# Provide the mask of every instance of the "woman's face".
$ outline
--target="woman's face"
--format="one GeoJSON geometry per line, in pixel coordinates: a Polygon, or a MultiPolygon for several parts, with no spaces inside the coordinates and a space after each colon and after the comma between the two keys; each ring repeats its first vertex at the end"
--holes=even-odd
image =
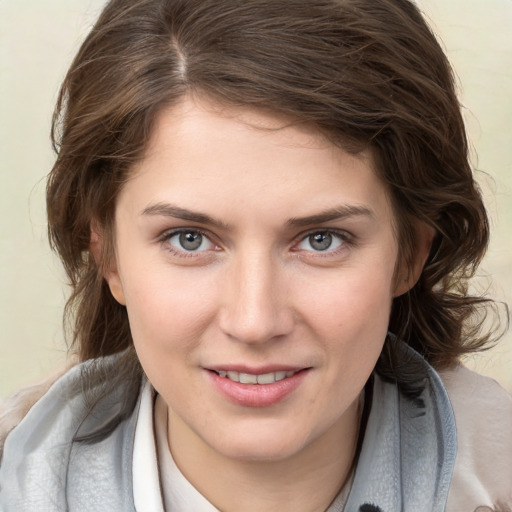
{"type": "Polygon", "coordinates": [[[392,211],[385,188],[373,171],[370,155],[351,156],[313,130],[271,114],[247,108],[222,108],[208,101],[185,100],[159,114],[148,150],[119,196],[116,213],[117,260],[107,278],[114,296],[127,307],[135,347],[147,376],[168,405],[171,436],[225,457],[247,460],[281,460],[301,453],[307,446],[321,442],[357,420],[357,399],[377,360],[386,335],[392,299],[403,290],[396,289],[394,275],[397,253],[392,211]]]}

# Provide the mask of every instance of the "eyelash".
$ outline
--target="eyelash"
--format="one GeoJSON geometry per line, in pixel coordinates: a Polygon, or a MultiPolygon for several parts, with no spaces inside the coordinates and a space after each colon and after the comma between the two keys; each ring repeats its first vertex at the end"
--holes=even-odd
{"type": "Polygon", "coordinates": [[[172,238],[178,235],[188,233],[196,233],[201,235],[205,239],[209,241],[214,247],[218,247],[216,243],[212,241],[213,236],[205,231],[198,228],[178,228],[180,229],[175,229],[165,232],[159,239],[159,241],[164,247],[168,251],[172,254],[181,258],[189,258],[198,257],[198,255],[204,255],[205,251],[194,251],[180,250],[174,247],[169,243],[172,238]]]}
{"type": "MultiPolygon", "coordinates": [[[[355,237],[347,231],[332,229],[314,229],[300,234],[296,237],[291,250],[294,252],[300,252],[297,246],[305,241],[310,237],[317,234],[330,235],[339,239],[341,243],[340,246],[332,250],[328,248],[324,251],[319,250],[317,251],[312,250],[306,251],[316,255],[313,257],[322,257],[324,258],[336,255],[353,247],[356,243],[355,237]]],[[[207,240],[218,250],[218,245],[211,239],[215,238],[209,233],[199,228],[178,228],[165,232],[158,240],[170,253],[181,258],[191,258],[196,257],[210,251],[205,250],[201,251],[195,251],[179,250],[172,246],[169,242],[175,236],[186,233],[195,233],[199,234],[207,240]]]]}

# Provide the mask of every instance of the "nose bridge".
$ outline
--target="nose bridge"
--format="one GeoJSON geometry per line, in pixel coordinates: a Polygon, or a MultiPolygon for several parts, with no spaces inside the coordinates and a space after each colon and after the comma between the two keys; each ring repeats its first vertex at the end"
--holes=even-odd
{"type": "Polygon", "coordinates": [[[285,334],[291,329],[291,313],[288,309],[286,298],[280,286],[282,275],[281,265],[268,249],[257,250],[249,248],[241,252],[234,259],[227,284],[225,306],[221,321],[222,330],[230,336],[246,343],[260,343],[285,334]]]}

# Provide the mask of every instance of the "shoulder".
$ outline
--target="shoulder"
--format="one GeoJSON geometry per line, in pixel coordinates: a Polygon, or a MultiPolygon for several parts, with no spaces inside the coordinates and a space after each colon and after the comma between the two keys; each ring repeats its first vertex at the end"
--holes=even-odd
{"type": "Polygon", "coordinates": [[[454,412],[457,429],[458,448],[448,502],[447,511],[474,510],[478,506],[487,506],[499,510],[500,506],[512,507],[512,396],[503,389],[495,380],[472,371],[461,365],[439,373],[447,390],[454,412]]]}
{"type": "MultiPolygon", "coordinates": [[[[98,468],[107,465],[120,454],[113,445],[122,441],[124,433],[131,424],[127,419],[133,416],[141,382],[136,379],[118,379],[120,355],[116,355],[80,364],[74,367],[52,384],[48,391],[34,404],[16,427],[7,435],[0,467],[0,511],[4,505],[8,510],[42,510],[41,504],[54,503],[54,510],[66,510],[70,493],[68,487],[72,486],[74,497],[82,497],[83,483],[80,476],[94,471],[100,475],[98,468]],[[102,450],[93,449],[101,444],[102,450]]],[[[91,482],[100,486],[100,482],[88,477],[91,482]]],[[[103,474],[102,480],[109,481],[103,474]]],[[[99,506],[98,510],[108,510],[99,506]]]]}
{"type": "Polygon", "coordinates": [[[25,387],[19,390],[4,400],[0,404],[0,461],[2,457],[4,443],[6,438],[10,431],[19,424],[38,400],[47,393],[51,386],[74,366],[79,363],[74,356],[71,356],[64,366],[56,372],[37,384],[25,387]]]}
{"type": "Polygon", "coordinates": [[[11,423],[21,420],[8,434],[6,438],[0,468],[0,510],[35,510],[52,501],[55,505],[54,510],[66,510],[65,493],[62,483],[65,479],[67,464],[71,450],[71,439],[84,415],[80,389],[80,377],[83,366],[79,365],[73,368],[51,385],[42,398],[38,396],[43,389],[37,388],[30,392],[24,391],[13,398],[14,403],[6,412],[11,418],[11,423]],[[35,400],[35,404],[30,403],[35,400]]]}

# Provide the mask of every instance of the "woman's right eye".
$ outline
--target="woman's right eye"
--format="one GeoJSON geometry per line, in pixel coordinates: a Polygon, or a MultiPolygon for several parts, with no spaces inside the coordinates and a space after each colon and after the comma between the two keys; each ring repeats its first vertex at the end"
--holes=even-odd
{"type": "Polygon", "coordinates": [[[191,229],[182,229],[180,230],[176,230],[165,235],[164,242],[171,246],[171,249],[176,252],[194,253],[198,253],[214,249],[216,245],[203,233],[199,230],[191,229]]]}

